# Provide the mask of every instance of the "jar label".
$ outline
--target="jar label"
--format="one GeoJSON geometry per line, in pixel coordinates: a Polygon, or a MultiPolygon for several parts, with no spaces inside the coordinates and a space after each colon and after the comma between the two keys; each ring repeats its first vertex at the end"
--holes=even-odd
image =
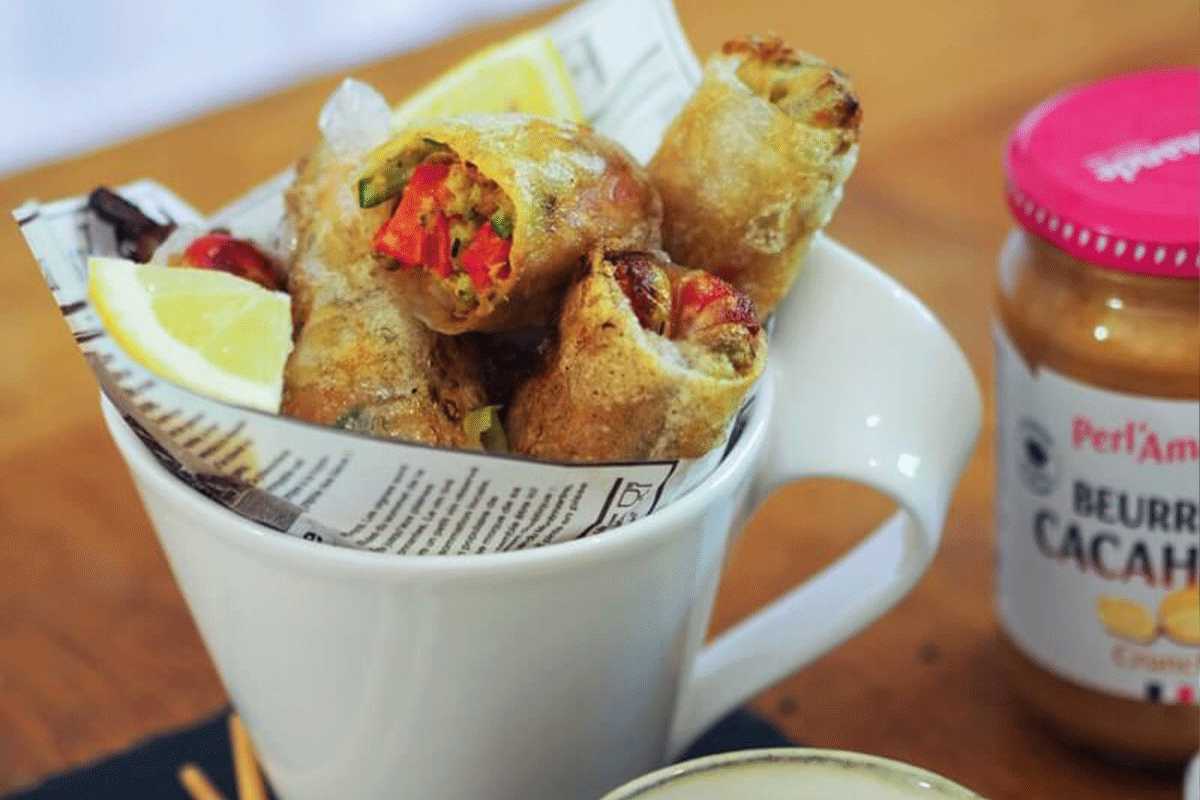
{"type": "Polygon", "coordinates": [[[1032,659],[1061,677],[1112,695],[1170,704],[1195,704],[1200,663],[1200,534],[1198,528],[1200,489],[1200,403],[1146,398],[1088,386],[1040,365],[1028,366],[998,324],[996,328],[998,607],[1000,622],[1010,639],[1032,659]]]}

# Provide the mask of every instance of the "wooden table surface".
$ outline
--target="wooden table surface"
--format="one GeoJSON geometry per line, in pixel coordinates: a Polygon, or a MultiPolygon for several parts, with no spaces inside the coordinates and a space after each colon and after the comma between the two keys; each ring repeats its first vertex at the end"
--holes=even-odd
{"type": "MultiPolygon", "coordinates": [[[[210,712],[226,700],[97,411],[96,390],[13,224],[0,224],[0,340],[5,364],[0,383],[0,791],[12,789],[210,712]]],[[[907,284],[942,318],[964,348],[983,385],[991,418],[989,313],[994,254],[1009,224],[1001,198],[1000,159],[1007,132],[1024,111],[1063,86],[1114,73],[1197,61],[1200,20],[1195,0],[1012,2],[1004,12],[955,0],[902,3],[856,0],[833,4],[743,0],[735,14],[727,4],[679,0],[680,16],[697,52],[707,54],[730,34],[770,30],[843,66],[856,82],[866,111],[861,158],[831,232],[907,284]]],[[[1016,713],[996,668],[996,628],[991,608],[992,439],[990,420],[953,503],[940,554],[912,594],[866,632],[758,698],[754,704],[798,741],[889,756],[946,774],[994,800],[1060,798],[1168,800],[1179,796],[1177,774],[1152,775],[1103,763],[1060,743],[1016,713]]],[[[0,180],[0,208],[11,209],[27,198],[54,199],[142,177],[154,177],[209,211],[287,165],[313,139],[316,111],[339,77],[331,76],[128,143],[0,180]]],[[[730,625],[836,555],[888,513],[887,502],[855,487],[819,481],[783,491],[756,517],[732,560],[716,609],[714,631],[730,625]]],[[[397,100],[469,52],[548,15],[541,14],[368,66],[356,72],[397,100]]]]}

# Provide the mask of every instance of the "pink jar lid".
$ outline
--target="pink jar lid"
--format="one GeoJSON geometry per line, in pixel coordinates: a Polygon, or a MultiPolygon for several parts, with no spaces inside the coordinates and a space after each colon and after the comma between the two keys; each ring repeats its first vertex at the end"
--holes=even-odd
{"type": "Polygon", "coordinates": [[[1010,138],[1005,159],[1008,203],[1019,225],[1078,259],[1106,267],[1141,274],[1196,279],[1200,271],[1200,70],[1189,68],[1135,74],[1101,81],[1052,97],[1027,115],[1010,138]]]}

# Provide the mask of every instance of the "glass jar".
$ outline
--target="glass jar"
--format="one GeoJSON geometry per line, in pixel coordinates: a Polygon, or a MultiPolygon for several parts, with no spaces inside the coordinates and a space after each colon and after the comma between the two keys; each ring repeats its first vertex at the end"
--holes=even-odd
{"type": "Polygon", "coordinates": [[[1005,159],[1009,205],[1019,227],[1008,236],[1001,253],[997,295],[996,353],[998,528],[997,604],[1004,670],[1021,703],[1060,732],[1109,753],[1151,761],[1182,763],[1200,747],[1197,677],[1200,672],[1200,451],[1200,291],[1197,238],[1200,233],[1200,72],[1175,70],[1112,79],[1053,98],[1031,112],[1014,133],[1005,159]]]}

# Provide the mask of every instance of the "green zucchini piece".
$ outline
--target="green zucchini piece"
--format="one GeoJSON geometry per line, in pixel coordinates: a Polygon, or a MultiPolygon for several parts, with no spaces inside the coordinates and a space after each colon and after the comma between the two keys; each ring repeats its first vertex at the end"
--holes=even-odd
{"type": "Polygon", "coordinates": [[[454,286],[455,294],[461,302],[468,304],[477,304],[477,296],[474,284],[469,275],[460,272],[454,279],[454,286]]]}
{"type": "Polygon", "coordinates": [[[493,405],[479,408],[466,413],[462,421],[463,429],[472,442],[477,442],[486,452],[497,453],[509,453],[510,449],[505,432],[500,420],[499,410],[501,406],[493,405]]]}
{"type": "Polygon", "coordinates": [[[504,239],[511,239],[513,232],[513,220],[502,210],[494,212],[490,220],[493,229],[497,235],[504,239]]]}
{"type": "Polygon", "coordinates": [[[369,173],[363,173],[358,182],[358,200],[360,208],[371,208],[402,192],[411,177],[412,169],[406,169],[395,163],[386,163],[369,173]]]}

